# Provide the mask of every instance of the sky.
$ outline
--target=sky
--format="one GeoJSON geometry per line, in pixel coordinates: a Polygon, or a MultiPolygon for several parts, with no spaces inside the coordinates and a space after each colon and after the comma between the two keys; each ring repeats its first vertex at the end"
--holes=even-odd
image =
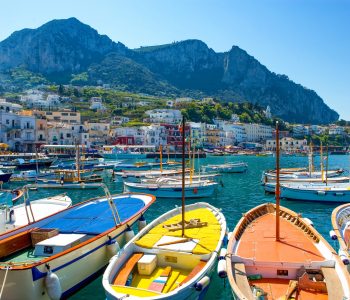
{"type": "Polygon", "coordinates": [[[130,48],[161,44],[188,39],[200,39],[217,52],[229,51],[234,44],[246,51],[273,72],[287,75],[291,80],[315,91],[323,98],[327,105],[336,110],[343,119],[350,120],[350,0],[175,0],[35,0],[28,1],[18,0],[0,0],[0,40],[5,39],[14,31],[26,28],[36,28],[50,20],[74,17],[96,29],[99,33],[108,35],[112,40],[121,42],[130,48]]]}

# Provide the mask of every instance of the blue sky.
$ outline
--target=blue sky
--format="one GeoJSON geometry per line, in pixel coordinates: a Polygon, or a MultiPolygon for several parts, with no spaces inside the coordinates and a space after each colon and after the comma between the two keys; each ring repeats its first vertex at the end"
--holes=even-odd
{"type": "Polygon", "coordinates": [[[187,0],[127,0],[123,1],[115,0],[53,0],[9,1],[1,0],[0,21],[0,40],[4,39],[14,31],[24,28],[35,28],[52,19],[75,17],[98,30],[102,34],[107,34],[113,41],[120,41],[130,48],[142,46],[160,44],[192,38],[200,39],[216,51],[227,51],[234,45],[241,47],[274,72],[285,74],[292,80],[316,91],[328,105],[339,113],[341,118],[350,120],[350,0],[187,0]]]}

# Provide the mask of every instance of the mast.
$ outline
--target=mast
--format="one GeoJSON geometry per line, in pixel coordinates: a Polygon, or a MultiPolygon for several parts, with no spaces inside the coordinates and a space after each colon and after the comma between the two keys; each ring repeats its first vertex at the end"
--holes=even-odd
{"type": "Polygon", "coordinates": [[[77,142],[76,147],[77,147],[76,152],[76,167],[78,179],[79,182],[80,180],[80,152],[79,145],[77,142]]]}
{"type": "Polygon", "coordinates": [[[280,182],[279,178],[280,174],[280,163],[279,158],[280,152],[279,137],[279,133],[278,120],[276,123],[276,188],[275,192],[276,200],[276,241],[280,241],[280,220],[279,216],[280,210],[280,182]]]}
{"type": "Polygon", "coordinates": [[[163,167],[162,158],[163,160],[162,155],[162,145],[159,146],[160,158],[160,170],[161,174],[163,171],[163,167]]]}
{"type": "Polygon", "coordinates": [[[326,180],[324,178],[324,171],[323,156],[323,148],[322,141],[320,141],[320,161],[321,175],[321,179],[322,181],[326,180]]]}
{"type": "Polygon", "coordinates": [[[309,173],[310,177],[311,177],[313,170],[313,148],[312,139],[310,142],[309,160],[309,173]]]}
{"type": "Polygon", "coordinates": [[[326,147],[326,153],[327,151],[326,156],[326,161],[327,159],[326,164],[326,176],[325,181],[326,179],[326,186],[328,183],[328,173],[327,175],[328,171],[329,158],[328,143],[326,147]]]}
{"type": "Polygon", "coordinates": [[[185,194],[185,118],[183,114],[182,123],[182,237],[185,237],[185,194]]]}
{"type": "Polygon", "coordinates": [[[190,184],[192,184],[193,168],[192,170],[191,164],[192,166],[191,157],[191,132],[190,134],[188,144],[188,159],[190,160],[188,160],[190,171],[190,184]]]}

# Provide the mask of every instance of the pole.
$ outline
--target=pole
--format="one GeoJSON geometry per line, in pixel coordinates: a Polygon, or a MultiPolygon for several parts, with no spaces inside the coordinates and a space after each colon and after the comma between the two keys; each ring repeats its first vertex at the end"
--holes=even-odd
{"type": "Polygon", "coordinates": [[[326,165],[326,176],[325,181],[326,179],[326,185],[328,185],[328,166],[329,162],[328,162],[329,160],[329,156],[328,145],[327,143],[326,150],[327,151],[326,158],[327,158],[326,165]]]}
{"type": "Polygon", "coordinates": [[[160,158],[160,170],[161,174],[163,171],[163,167],[162,158],[163,160],[162,155],[162,145],[159,146],[160,158]]]}
{"type": "Polygon", "coordinates": [[[320,141],[320,159],[321,175],[321,179],[322,181],[326,180],[324,178],[324,171],[323,156],[323,148],[322,141],[320,141]]]}
{"type": "Polygon", "coordinates": [[[278,120],[276,123],[276,177],[276,188],[275,192],[276,200],[276,241],[280,241],[280,221],[279,217],[280,207],[280,182],[279,178],[280,174],[280,163],[279,159],[280,151],[279,139],[279,135],[278,120]]]}
{"type": "Polygon", "coordinates": [[[183,115],[182,122],[182,237],[185,237],[185,232],[184,228],[185,224],[185,118],[183,115]]]}

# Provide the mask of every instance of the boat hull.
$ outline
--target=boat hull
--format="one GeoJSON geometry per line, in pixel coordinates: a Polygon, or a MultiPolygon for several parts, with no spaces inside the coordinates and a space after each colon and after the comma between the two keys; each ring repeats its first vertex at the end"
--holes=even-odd
{"type": "Polygon", "coordinates": [[[286,199],[306,201],[327,202],[350,202],[350,190],[340,190],[342,191],[327,190],[323,188],[318,189],[306,190],[283,186],[281,186],[281,197],[286,199]]]}
{"type": "MultiPolygon", "coordinates": [[[[148,193],[152,194],[158,198],[182,198],[182,191],[181,187],[179,188],[166,188],[162,187],[156,188],[145,188],[128,185],[124,184],[124,188],[126,192],[143,193],[148,193]]],[[[215,191],[215,185],[207,185],[209,186],[187,187],[185,189],[185,198],[198,198],[209,197],[213,195],[215,191]]]]}
{"type": "Polygon", "coordinates": [[[12,175],[12,173],[3,173],[5,174],[0,174],[0,181],[4,183],[7,183],[10,179],[12,175]]]}

